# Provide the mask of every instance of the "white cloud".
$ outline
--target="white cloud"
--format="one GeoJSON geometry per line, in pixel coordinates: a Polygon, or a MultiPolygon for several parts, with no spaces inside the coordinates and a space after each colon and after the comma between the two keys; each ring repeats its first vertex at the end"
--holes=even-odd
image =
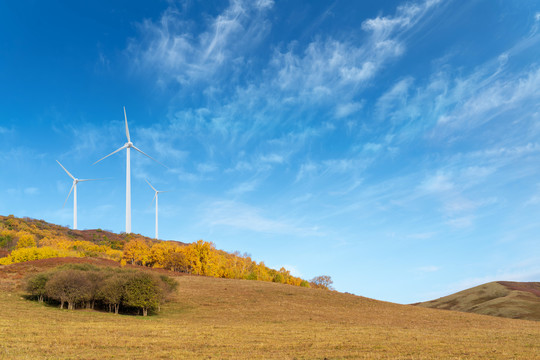
{"type": "Polygon", "coordinates": [[[274,219],[265,217],[260,209],[242,203],[231,201],[217,201],[204,206],[206,213],[203,223],[210,226],[223,226],[263,233],[278,234],[283,234],[299,236],[320,236],[321,232],[317,229],[298,226],[293,223],[289,217],[287,220],[281,219],[274,219]]]}
{"type": "Polygon", "coordinates": [[[252,180],[244,182],[243,182],[239,184],[229,191],[227,192],[233,195],[241,195],[245,193],[252,192],[256,189],[260,181],[256,180],[252,180]]]}
{"type": "Polygon", "coordinates": [[[201,173],[209,173],[214,172],[218,170],[218,168],[215,164],[209,163],[200,163],[202,164],[197,164],[197,170],[201,173]]]}
{"type": "Polygon", "coordinates": [[[265,18],[265,14],[273,5],[273,1],[253,1],[231,0],[228,7],[220,14],[208,20],[204,30],[197,34],[190,31],[194,28],[183,17],[183,13],[171,4],[156,23],[146,19],[139,27],[144,40],[139,43],[133,41],[128,48],[128,54],[135,59],[135,63],[143,70],[156,72],[158,83],[166,84],[172,80],[184,85],[199,81],[208,81],[215,78],[216,74],[227,66],[229,74],[241,69],[244,64],[242,58],[253,46],[261,41],[269,31],[270,25],[265,18]]]}
{"type": "Polygon", "coordinates": [[[424,240],[430,239],[434,237],[437,233],[435,232],[426,232],[424,233],[416,233],[408,235],[407,234],[407,238],[411,239],[424,240]]]}
{"type": "Polygon", "coordinates": [[[468,228],[472,226],[475,218],[473,215],[469,215],[465,216],[459,217],[449,219],[446,223],[450,226],[459,229],[468,228]]]}
{"type": "Polygon", "coordinates": [[[446,192],[454,189],[454,185],[451,181],[449,176],[441,172],[437,172],[436,174],[428,177],[420,184],[420,189],[428,193],[437,193],[446,192]]]}
{"type": "Polygon", "coordinates": [[[427,273],[436,272],[440,270],[440,267],[438,266],[431,265],[429,266],[425,266],[417,268],[418,271],[421,272],[427,273]]]}
{"type": "Polygon", "coordinates": [[[299,181],[310,177],[315,173],[318,168],[316,164],[312,162],[308,162],[301,165],[296,177],[296,181],[299,181]]]}
{"type": "Polygon", "coordinates": [[[24,193],[27,195],[35,195],[39,193],[39,189],[35,187],[28,187],[24,189],[24,193]]]}
{"type": "Polygon", "coordinates": [[[264,155],[260,156],[259,159],[260,162],[267,163],[281,164],[285,161],[284,156],[273,153],[274,154],[264,155]]]}
{"type": "Polygon", "coordinates": [[[342,118],[347,117],[353,114],[358,112],[362,107],[362,104],[359,102],[350,102],[348,103],[338,104],[335,113],[336,118],[342,118]]]}

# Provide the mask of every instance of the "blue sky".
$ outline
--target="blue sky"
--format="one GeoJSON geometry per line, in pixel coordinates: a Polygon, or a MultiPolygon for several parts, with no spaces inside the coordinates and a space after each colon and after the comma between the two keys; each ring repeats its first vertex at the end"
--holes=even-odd
{"type": "Polygon", "coordinates": [[[336,289],[387,301],[406,303],[427,300],[491,280],[540,281],[540,6],[537,1],[451,1],[447,0],[359,2],[353,1],[191,1],[134,2],[6,1],[0,4],[0,214],[32,217],[63,225],[72,225],[72,199],[62,208],[72,182],[54,160],[58,160],[78,178],[109,178],[78,185],[78,228],[99,228],[122,232],[125,225],[125,153],[91,164],[126,143],[122,107],[126,107],[132,141],[136,146],[166,165],[167,169],[132,151],[132,232],[154,235],[153,192],[143,179],[147,179],[159,190],[171,190],[160,196],[160,238],[190,242],[201,239],[214,242],[219,249],[244,252],[274,268],[284,266],[305,279],[324,274],[332,276],[336,289]]]}

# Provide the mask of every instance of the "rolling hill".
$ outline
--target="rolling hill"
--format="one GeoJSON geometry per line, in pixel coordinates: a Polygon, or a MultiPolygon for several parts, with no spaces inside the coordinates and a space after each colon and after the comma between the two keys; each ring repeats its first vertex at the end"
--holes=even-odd
{"type": "MultiPolygon", "coordinates": [[[[540,355],[540,322],[517,320],[389,303],[354,295],[268,282],[216,278],[168,272],[178,283],[178,289],[171,302],[164,305],[160,313],[146,318],[126,315],[117,315],[89,310],[64,310],[24,299],[22,288],[25,277],[61,264],[73,262],[87,262],[95,265],[118,266],[118,263],[109,260],[86,258],[42,259],[0,267],[0,358],[110,359],[115,358],[146,359],[291,359],[456,359],[463,358],[486,359],[535,359],[540,355]]],[[[146,271],[167,271],[140,267],[146,271]]]]}
{"type": "Polygon", "coordinates": [[[471,288],[454,294],[430,301],[414,304],[418,306],[437,309],[454,310],[473,313],[518,319],[523,319],[540,321],[540,282],[518,282],[500,281],[498,282],[492,282],[471,288]]]}

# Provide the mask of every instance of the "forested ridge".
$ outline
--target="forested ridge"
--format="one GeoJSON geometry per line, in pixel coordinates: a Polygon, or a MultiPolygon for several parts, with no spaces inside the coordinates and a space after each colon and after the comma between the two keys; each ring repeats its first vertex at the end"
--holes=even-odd
{"type": "Polygon", "coordinates": [[[216,249],[213,243],[201,240],[188,244],[175,241],[164,241],[152,239],[138,234],[115,233],[101,229],[91,230],[74,230],[61,226],[30,218],[18,218],[12,216],[0,216],[0,257],[0,265],[57,257],[92,257],[110,259],[125,264],[139,265],[154,268],[161,268],[179,272],[225,278],[270,281],[298,286],[328,288],[331,283],[329,276],[326,282],[316,278],[310,282],[292,275],[284,267],[278,270],[269,268],[262,261],[258,263],[248,255],[237,252],[231,253],[216,249]]]}

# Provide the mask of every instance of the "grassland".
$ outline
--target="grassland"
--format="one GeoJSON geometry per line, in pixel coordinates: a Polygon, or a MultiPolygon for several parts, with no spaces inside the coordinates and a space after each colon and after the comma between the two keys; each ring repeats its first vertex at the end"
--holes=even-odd
{"type": "Polygon", "coordinates": [[[417,304],[415,305],[432,308],[461,311],[502,317],[540,321],[540,283],[536,282],[491,282],[434,300],[417,304]]]}
{"type": "Polygon", "coordinates": [[[540,323],[386,303],[352,295],[273,283],[192,276],[176,276],[179,288],[173,302],[166,304],[159,315],[148,317],[124,316],[85,310],[69,311],[43,305],[24,299],[19,286],[24,273],[40,271],[39,267],[16,264],[0,268],[0,358],[29,359],[228,359],[397,359],[540,359],[540,323]]]}

